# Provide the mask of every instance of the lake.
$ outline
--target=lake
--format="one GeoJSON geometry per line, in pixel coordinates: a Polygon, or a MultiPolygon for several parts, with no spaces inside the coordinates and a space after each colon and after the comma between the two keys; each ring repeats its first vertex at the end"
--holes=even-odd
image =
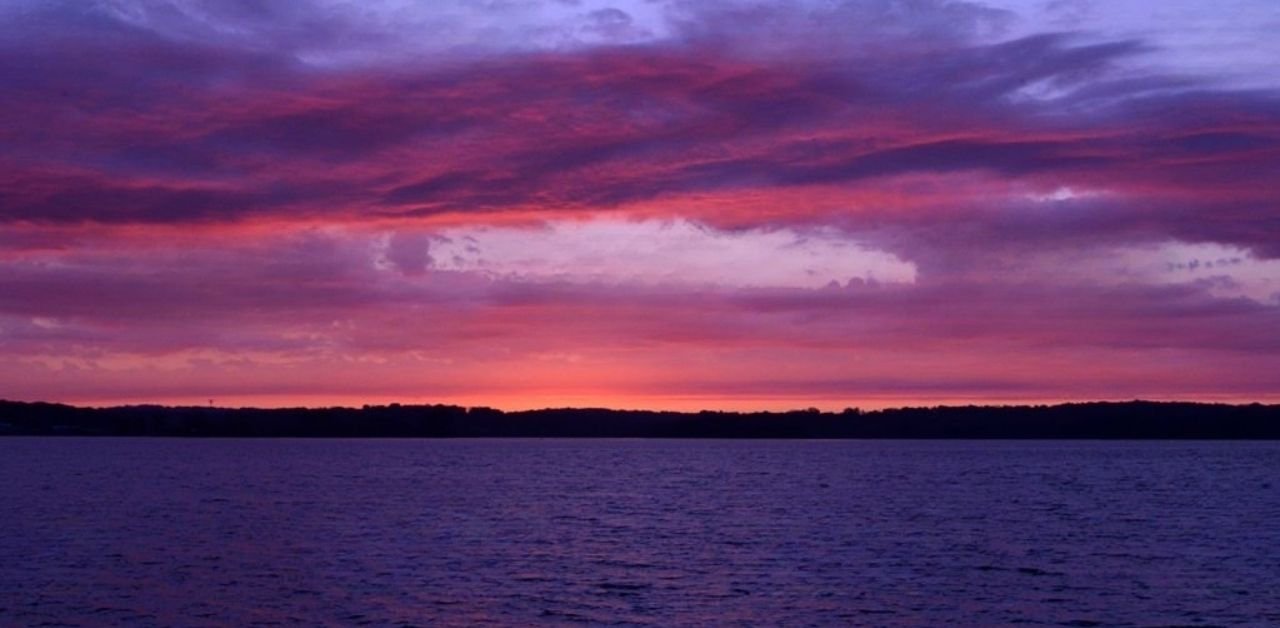
{"type": "Polygon", "coordinates": [[[0,438],[0,625],[303,625],[940,625],[1185,626],[1280,625],[1280,442],[529,440],[299,440],[72,438],[0,438]]]}

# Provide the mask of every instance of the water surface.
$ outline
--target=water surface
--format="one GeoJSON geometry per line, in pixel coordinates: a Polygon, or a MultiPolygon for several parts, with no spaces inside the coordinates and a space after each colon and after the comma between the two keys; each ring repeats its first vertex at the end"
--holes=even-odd
{"type": "Polygon", "coordinates": [[[700,625],[1280,625],[1280,483],[1280,442],[1212,442],[497,440],[244,440],[0,438],[0,625],[514,625],[535,624],[700,625]]]}

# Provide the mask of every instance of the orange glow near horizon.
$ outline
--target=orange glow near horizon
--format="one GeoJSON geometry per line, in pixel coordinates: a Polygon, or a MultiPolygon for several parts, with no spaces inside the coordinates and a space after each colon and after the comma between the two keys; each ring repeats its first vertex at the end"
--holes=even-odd
{"type": "MultiPolygon", "coordinates": [[[[319,408],[393,405],[451,405],[471,408],[486,407],[511,412],[557,408],[600,408],[616,410],[691,412],[707,411],[740,412],[787,412],[815,408],[823,412],[839,412],[850,408],[867,411],[917,407],[953,406],[1052,405],[1089,402],[1123,402],[1136,400],[1131,397],[1036,398],[1028,397],[987,398],[935,397],[837,399],[799,398],[648,397],[597,395],[473,395],[450,397],[379,396],[357,397],[334,395],[244,395],[212,399],[183,396],[135,398],[77,399],[55,401],[81,407],[106,407],[136,405],[158,405],[180,407],[208,407],[231,408],[319,408]]],[[[1256,397],[1205,395],[1190,397],[1142,396],[1143,401],[1242,404],[1258,403],[1271,404],[1280,403],[1279,394],[1256,397]]]]}

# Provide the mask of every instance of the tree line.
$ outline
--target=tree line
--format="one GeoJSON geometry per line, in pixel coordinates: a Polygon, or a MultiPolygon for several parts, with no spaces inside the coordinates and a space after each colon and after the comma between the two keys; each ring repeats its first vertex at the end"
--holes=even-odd
{"type": "Polygon", "coordinates": [[[90,408],[51,403],[0,401],[0,435],[155,436],[190,437],[566,437],[727,438],[813,438],[846,439],[899,438],[952,439],[981,438],[1024,439],[1280,439],[1280,405],[1238,405],[1177,402],[1101,402],[1016,406],[947,406],[891,409],[865,412],[852,408],[837,413],[810,409],[780,412],[679,412],[568,408],[505,412],[493,408],[446,405],[369,405],[358,407],[264,409],[143,405],[90,408]]]}

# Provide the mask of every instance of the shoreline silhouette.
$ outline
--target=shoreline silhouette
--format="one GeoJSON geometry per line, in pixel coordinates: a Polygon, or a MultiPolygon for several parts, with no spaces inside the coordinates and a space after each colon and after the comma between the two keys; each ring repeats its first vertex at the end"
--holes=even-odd
{"type": "Polygon", "coordinates": [[[1280,405],[1141,401],[1068,403],[1052,405],[954,406],[902,408],[870,411],[849,408],[837,413],[812,409],[777,412],[688,412],[578,408],[556,408],[507,412],[491,408],[448,405],[368,405],[361,407],[271,409],[144,405],[91,408],[56,403],[0,401],[0,436],[314,437],[345,438],[580,438],[752,438],[879,439],[1280,439],[1280,405]]]}

